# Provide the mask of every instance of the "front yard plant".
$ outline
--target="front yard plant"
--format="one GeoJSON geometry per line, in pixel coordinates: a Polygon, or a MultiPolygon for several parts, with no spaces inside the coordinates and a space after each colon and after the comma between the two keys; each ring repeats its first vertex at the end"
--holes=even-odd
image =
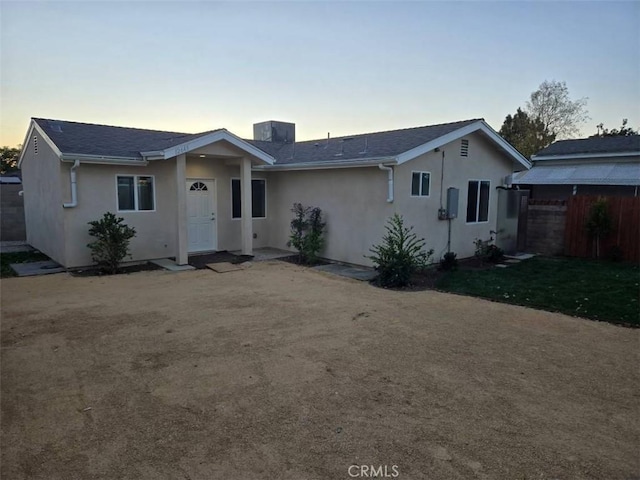
{"type": "Polygon", "coordinates": [[[423,238],[418,238],[412,227],[406,227],[402,216],[396,213],[388,221],[385,227],[386,231],[381,244],[373,246],[370,250],[374,255],[366,256],[373,262],[378,275],[376,281],[380,286],[396,288],[408,286],[412,276],[418,271],[425,268],[428,264],[433,254],[433,249],[428,251],[424,249],[426,243],[423,238]]]}
{"type": "Polygon", "coordinates": [[[299,203],[294,203],[292,210],[294,217],[290,222],[291,230],[288,246],[293,246],[298,252],[298,263],[312,265],[318,262],[319,254],[324,246],[324,229],[326,225],[322,219],[322,210],[317,207],[306,207],[299,203]]]}
{"type": "Polygon", "coordinates": [[[92,258],[107,274],[113,274],[117,273],[119,265],[126,256],[129,255],[129,245],[130,241],[135,235],[135,229],[124,224],[124,219],[110,212],[106,212],[103,217],[99,220],[89,222],[90,227],[89,234],[97,239],[87,245],[90,249],[92,254],[92,258]]]}

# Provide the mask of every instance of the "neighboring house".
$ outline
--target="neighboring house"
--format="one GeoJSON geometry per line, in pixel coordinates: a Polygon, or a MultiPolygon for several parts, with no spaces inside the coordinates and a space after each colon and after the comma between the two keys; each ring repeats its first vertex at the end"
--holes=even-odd
{"type": "Polygon", "coordinates": [[[295,124],[269,121],[254,126],[254,140],[244,140],[224,129],[192,134],[137,129],[33,118],[30,125],[19,162],[22,171],[28,242],[68,268],[91,264],[87,223],[112,210],[138,232],[131,244],[132,260],[175,257],[178,264],[186,264],[190,253],[220,250],[239,250],[248,255],[257,247],[287,248],[294,201],[322,208],[327,224],[324,257],[349,263],[371,265],[366,257],[372,245],[381,241],[387,219],[397,211],[439,257],[449,248],[463,258],[474,254],[474,238],[488,239],[497,225],[497,191],[513,171],[530,168],[528,161],[481,119],[313,141],[295,142],[295,124]],[[455,187],[451,196],[452,206],[458,193],[458,217],[445,221],[448,187],[455,187]]]}
{"type": "Polygon", "coordinates": [[[629,136],[593,137],[584,139],[566,140],[556,142],[532,156],[533,166],[530,170],[513,175],[513,184],[530,190],[532,199],[544,199],[565,200],[574,195],[637,196],[640,183],[640,135],[629,136]]]}

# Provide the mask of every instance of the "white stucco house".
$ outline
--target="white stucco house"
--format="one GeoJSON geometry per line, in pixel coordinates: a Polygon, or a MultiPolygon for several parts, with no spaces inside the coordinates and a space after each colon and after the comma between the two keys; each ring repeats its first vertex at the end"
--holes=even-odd
{"type": "Polygon", "coordinates": [[[440,257],[449,248],[461,258],[473,255],[475,238],[488,238],[498,223],[498,193],[513,172],[529,169],[530,163],[481,119],[343,137],[295,142],[295,124],[271,121],[254,125],[254,139],[245,140],[224,129],[191,134],[32,118],[18,163],[22,171],[27,237],[28,242],[67,268],[90,265],[88,222],[100,218],[107,210],[116,213],[138,232],[131,244],[132,261],[174,257],[179,264],[187,264],[190,253],[239,249],[246,255],[259,247],[287,248],[293,202],[322,208],[327,223],[326,246],[321,255],[329,259],[367,266],[370,246],[381,241],[387,219],[397,211],[440,257]]]}

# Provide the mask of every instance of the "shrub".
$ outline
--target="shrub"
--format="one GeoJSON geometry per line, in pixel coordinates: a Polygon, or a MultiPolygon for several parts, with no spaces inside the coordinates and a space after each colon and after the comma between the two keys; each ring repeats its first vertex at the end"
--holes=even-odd
{"type": "Polygon", "coordinates": [[[291,223],[291,230],[290,239],[287,245],[292,246],[298,251],[299,259],[299,263],[313,264],[317,262],[319,253],[324,246],[324,228],[326,224],[322,220],[322,212],[320,208],[316,207],[305,207],[300,203],[294,203],[292,210],[294,217],[291,223]]]}
{"type": "Polygon", "coordinates": [[[475,246],[475,251],[474,255],[479,261],[481,265],[486,261],[493,263],[498,263],[503,259],[504,255],[504,251],[491,242],[493,242],[493,237],[488,240],[483,240],[476,238],[473,242],[475,246]]]}
{"type": "Polygon", "coordinates": [[[413,227],[408,228],[404,226],[404,221],[402,216],[396,213],[389,219],[385,228],[387,232],[384,236],[380,245],[375,245],[369,250],[374,254],[367,257],[374,263],[378,276],[376,280],[379,285],[386,287],[402,287],[408,285],[413,274],[419,269],[426,267],[433,253],[433,249],[424,252],[425,240],[417,237],[413,231],[413,227]]]}
{"type": "Polygon", "coordinates": [[[135,229],[130,227],[123,223],[124,219],[116,216],[110,212],[106,212],[103,217],[99,220],[89,222],[90,227],[89,234],[97,239],[87,245],[90,249],[92,253],[92,259],[109,274],[116,274],[120,263],[129,253],[128,249],[130,240],[135,236],[135,229]]]}
{"type": "Polygon", "coordinates": [[[453,252],[446,252],[440,262],[440,270],[445,271],[449,271],[456,270],[458,266],[457,254],[453,252]]]}

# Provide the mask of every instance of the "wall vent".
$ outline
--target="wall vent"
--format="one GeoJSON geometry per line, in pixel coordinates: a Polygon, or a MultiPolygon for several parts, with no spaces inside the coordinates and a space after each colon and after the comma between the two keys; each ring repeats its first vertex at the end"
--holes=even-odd
{"type": "Polygon", "coordinates": [[[38,155],[38,140],[37,136],[34,136],[33,139],[34,154],[38,155]]]}
{"type": "Polygon", "coordinates": [[[468,157],[469,143],[470,142],[466,139],[462,139],[461,142],[461,146],[460,153],[461,157],[468,157]]]}

